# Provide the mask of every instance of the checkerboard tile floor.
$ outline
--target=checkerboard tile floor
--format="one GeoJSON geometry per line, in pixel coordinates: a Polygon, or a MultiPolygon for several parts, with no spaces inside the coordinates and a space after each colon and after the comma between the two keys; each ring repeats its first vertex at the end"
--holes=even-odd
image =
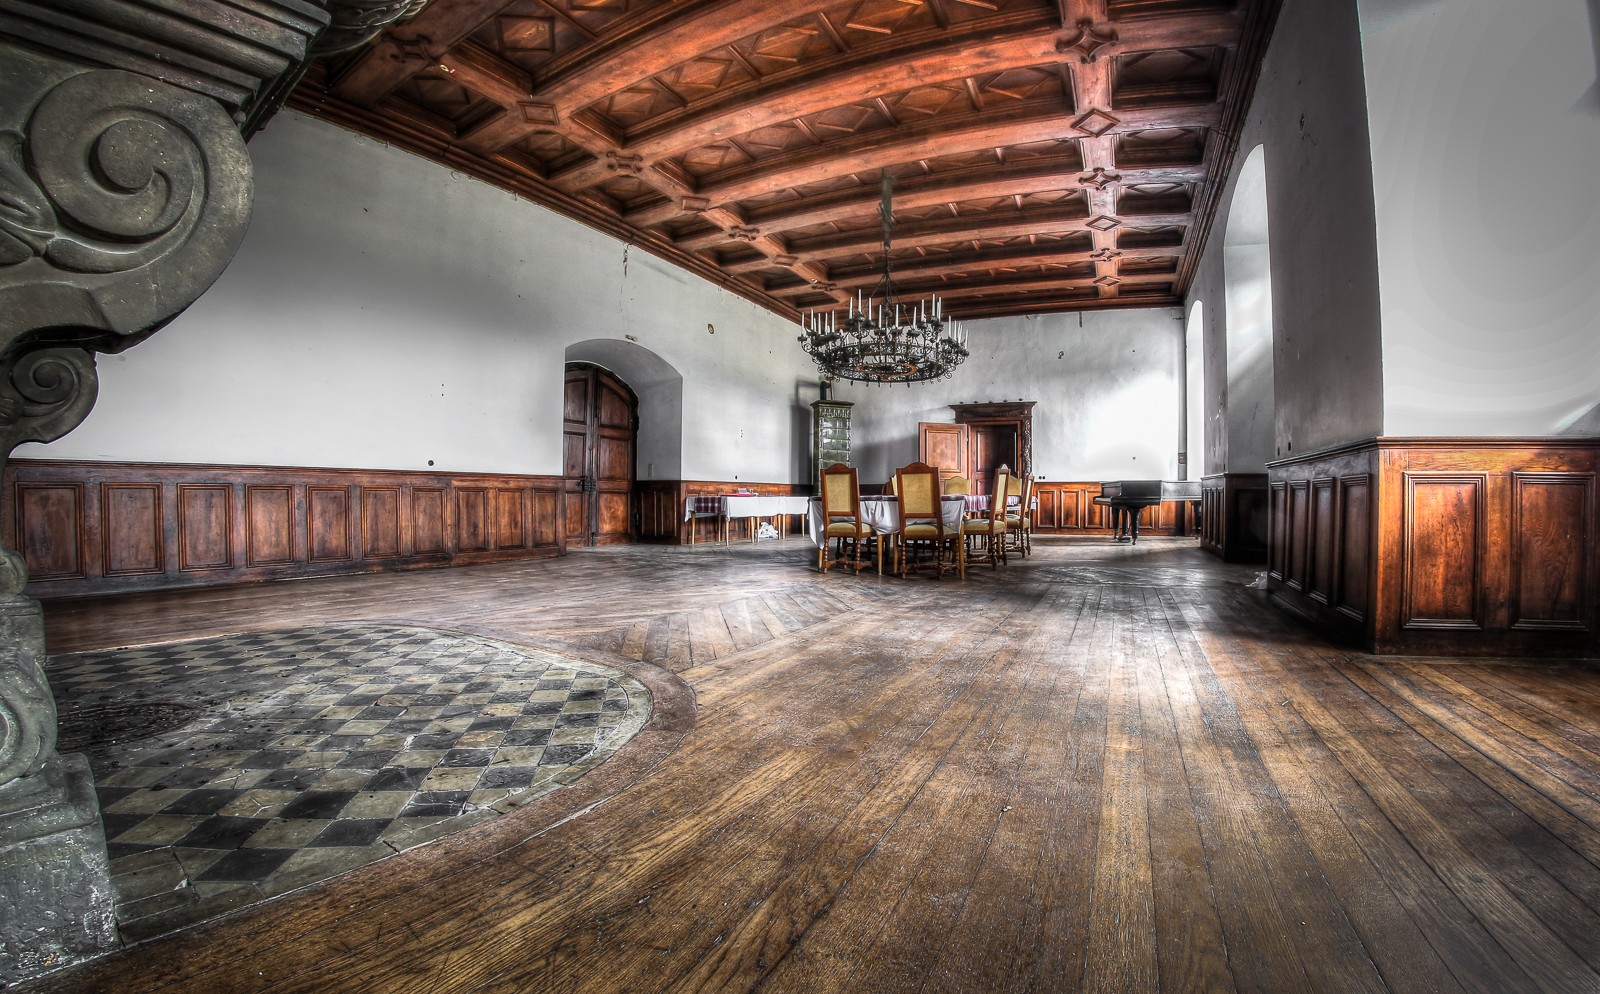
{"type": "Polygon", "coordinates": [[[625,744],[650,716],[649,692],[620,671],[538,649],[416,627],[354,624],[228,636],[109,652],[54,656],[47,666],[61,716],[61,750],[87,752],[95,772],[124,936],[143,939],[305,885],[484,821],[579,778],[625,744]]]}

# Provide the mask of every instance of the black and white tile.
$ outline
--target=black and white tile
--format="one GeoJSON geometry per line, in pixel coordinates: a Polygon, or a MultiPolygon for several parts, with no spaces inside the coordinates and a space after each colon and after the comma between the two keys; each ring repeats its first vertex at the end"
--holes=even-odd
{"type": "Polygon", "coordinates": [[[227,636],[108,652],[54,656],[47,667],[61,713],[62,752],[86,751],[95,771],[124,934],[133,940],[160,933],[305,885],[492,818],[578,778],[625,744],[649,718],[651,702],[644,685],[615,669],[535,648],[418,627],[352,624],[227,636]]]}

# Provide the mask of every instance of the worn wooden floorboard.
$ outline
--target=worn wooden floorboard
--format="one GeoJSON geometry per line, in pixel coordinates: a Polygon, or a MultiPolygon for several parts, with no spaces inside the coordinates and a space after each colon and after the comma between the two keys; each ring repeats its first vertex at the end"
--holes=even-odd
{"type": "MultiPolygon", "coordinates": [[[[1318,866],[1387,989],[1403,992],[1461,991],[1445,962],[1430,947],[1422,930],[1388,884],[1393,871],[1381,869],[1366,857],[1362,829],[1390,829],[1388,821],[1361,816],[1361,808],[1371,803],[1306,726],[1281,701],[1262,699],[1221,660],[1240,651],[1238,647],[1213,643],[1208,657],[1186,614],[1186,606],[1170,591],[1161,591],[1159,599],[1180,652],[1191,665],[1210,657],[1215,677],[1236,688],[1252,707],[1248,730],[1318,866]]],[[[1381,851],[1403,856],[1407,851],[1400,836],[1386,837],[1381,851]]],[[[1181,683],[1172,683],[1173,699],[1187,699],[1181,683]]]]}
{"type": "Polygon", "coordinates": [[[1254,571],[1211,560],[1185,540],[1153,538],[1131,548],[1097,540],[1039,540],[1033,556],[967,580],[815,573],[805,544],[606,548],[549,561],[52,604],[46,610],[53,652],[321,623],[382,620],[477,632],[648,668],[682,687],[696,714],[658,759],[566,815],[555,799],[327,883],[34,983],[36,991],[315,992],[761,991],[766,992],[1473,992],[1600,991],[1600,672],[1567,662],[1376,659],[1332,648],[1243,589],[1254,571]]]}

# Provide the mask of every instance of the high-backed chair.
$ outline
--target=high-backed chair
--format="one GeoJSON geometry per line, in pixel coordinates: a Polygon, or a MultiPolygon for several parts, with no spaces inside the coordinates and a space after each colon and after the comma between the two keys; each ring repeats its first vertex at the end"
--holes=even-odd
{"type": "Polygon", "coordinates": [[[849,565],[858,574],[862,566],[862,553],[871,532],[862,519],[857,471],[852,467],[842,464],[834,464],[822,470],[820,499],[823,529],[818,558],[818,569],[825,574],[832,565],[841,564],[849,565]],[[838,554],[830,557],[828,552],[830,543],[837,543],[838,554]],[[847,542],[853,558],[845,558],[844,553],[847,542]]]}
{"type": "Polygon", "coordinates": [[[962,523],[963,542],[967,538],[981,538],[986,558],[993,570],[1000,563],[1006,563],[1006,535],[1008,528],[1004,505],[1010,478],[1009,474],[1003,471],[996,471],[989,510],[985,514],[965,519],[962,523]]]}
{"type": "Polygon", "coordinates": [[[914,463],[896,472],[895,481],[898,498],[895,565],[897,573],[904,576],[923,568],[931,568],[939,578],[947,571],[955,571],[964,576],[964,559],[959,529],[946,529],[942,513],[939,475],[937,470],[922,463],[914,463]],[[920,561],[914,553],[924,545],[932,552],[931,562],[920,561]]]}
{"type": "Polygon", "coordinates": [[[949,495],[967,495],[971,493],[971,483],[967,478],[960,476],[952,476],[944,482],[944,494],[949,495]]]}
{"type": "Polygon", "coordinates": [[[1034,478],[1030,475],[1021,479],[1019,502],[1013,505],[1008,498],[1006,512],[1006,519],[1013,550],[1019,552],[1025,557],[1031,553],[1031,533],[1034,478]]]}

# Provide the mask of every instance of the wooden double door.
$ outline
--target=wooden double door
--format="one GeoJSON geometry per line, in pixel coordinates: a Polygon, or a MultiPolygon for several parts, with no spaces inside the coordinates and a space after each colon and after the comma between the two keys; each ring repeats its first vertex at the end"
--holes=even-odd
{"type": "Polygon", "coordinates": [[[631,540],[637,413],[637,400],[632,390],[619,378],[599,366],[574,362],[566,367],[564,398],[564,478],[563,497],[567,546],[586,546],[626,543],[631,540]]]}

